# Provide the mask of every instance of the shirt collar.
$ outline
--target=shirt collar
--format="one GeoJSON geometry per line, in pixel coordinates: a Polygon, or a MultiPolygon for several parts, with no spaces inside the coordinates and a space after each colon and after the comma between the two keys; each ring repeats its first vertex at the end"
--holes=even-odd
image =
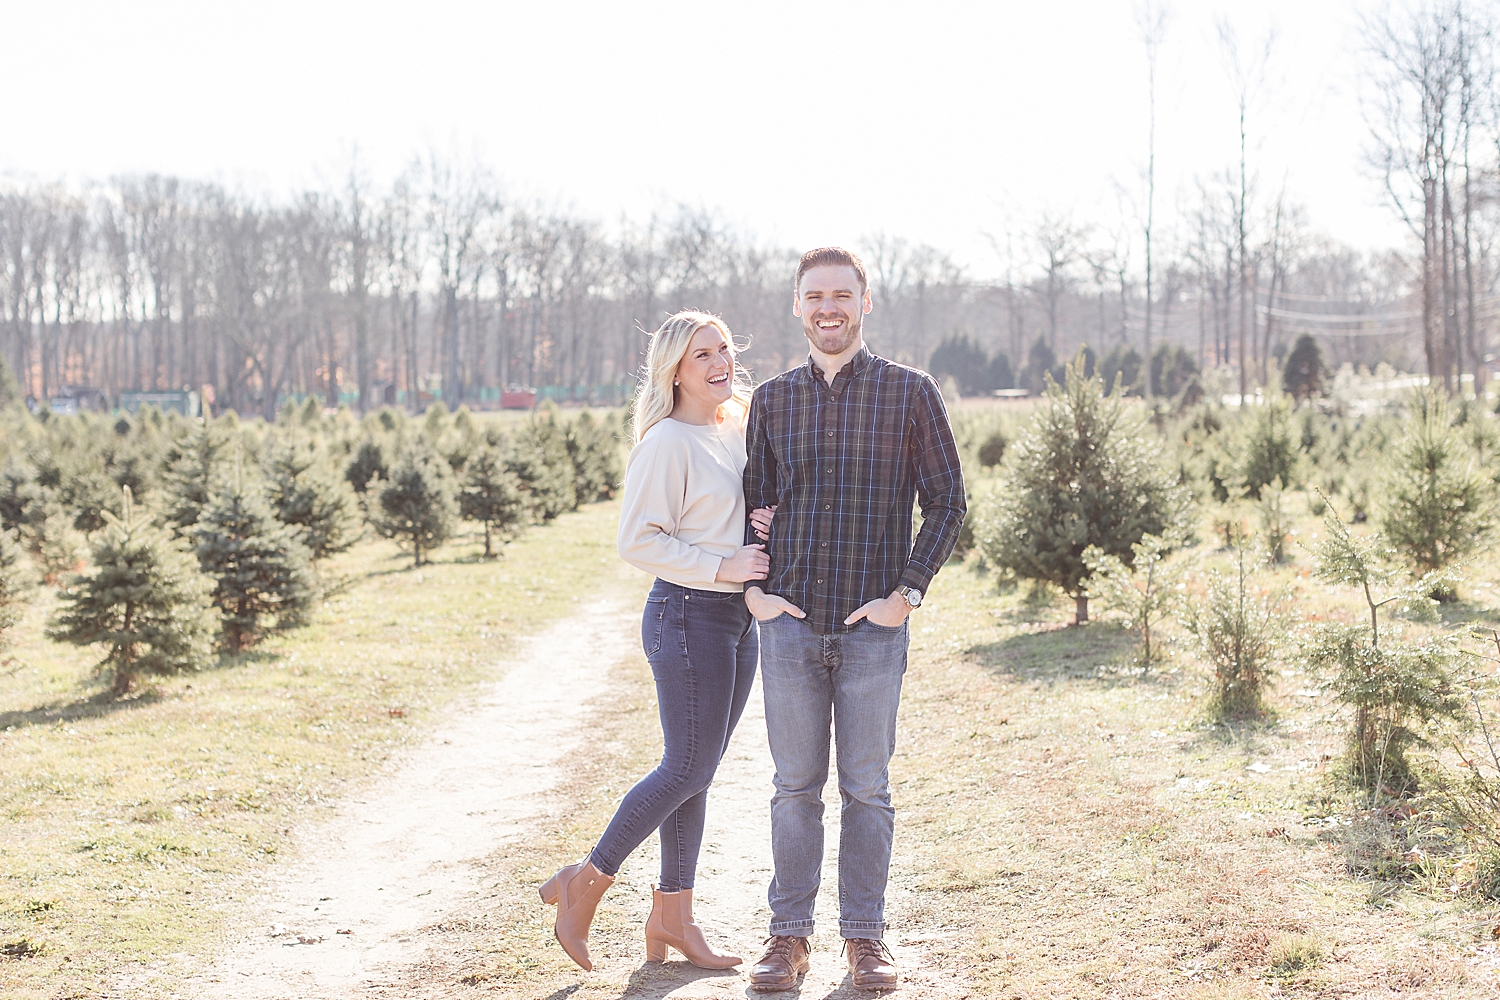
{"type": "MultiPolygon", "coordinates": [[[[860,349],[843,367],[834,377],[837,382],[841,377],[846,381],[859,375],[867,367],[873,356],[867,345],[862,345],[860,349]]],[[[806,366],[809,376],[815,381],[822,382],[823,372],[810,354],[806,366]]]]}

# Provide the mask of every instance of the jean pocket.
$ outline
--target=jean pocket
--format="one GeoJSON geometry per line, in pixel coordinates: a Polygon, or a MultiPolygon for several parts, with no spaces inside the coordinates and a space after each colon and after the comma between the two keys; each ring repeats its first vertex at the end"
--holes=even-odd
{"type": "Polygon", "coordinates": [[[647,598],[642,620],[642,645],[648,658],[661,649],[664,629],[664,620],[668,604],[668,598],[647,598]]]}
{"type": "Polygon", "coordinates": [[[899,626],[887,626],[876,623],[868,618],[863,618],[860,623],[877,632],[889,634],[899,634],[905,630],[907,622],[903,621],[899,626]]]}

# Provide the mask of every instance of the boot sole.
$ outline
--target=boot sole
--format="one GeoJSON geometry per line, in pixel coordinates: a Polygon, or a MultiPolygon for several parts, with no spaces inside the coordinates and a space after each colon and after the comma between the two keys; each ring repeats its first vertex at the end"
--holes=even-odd
{"type": "Polygon", "coordinates": [[[764,993],[784,992],[797,989],[801,986],[806,974],[806,969],[802,972],[799,972],[793,982],[784,984],[759,984],[751,983],[750,988],[753,992],[764,993]]]}

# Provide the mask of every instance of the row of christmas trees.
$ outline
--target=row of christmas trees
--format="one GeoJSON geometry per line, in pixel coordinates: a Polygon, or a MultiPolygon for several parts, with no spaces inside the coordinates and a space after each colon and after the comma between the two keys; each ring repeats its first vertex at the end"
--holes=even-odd
{"type": "Polygon", "coordinates": [[[467,520],[483,528],[485,556],[523,527],[611,495],[622,477],[618,424],[583,412],[569,420],[548,406],[509,432],[483,425],[464,409],[451,415],[438,403],[419,421],[390,409],[357,421],[346,413],[327,418],[315,402],[285,408],[274,425],[242,423],[231,414],[206,424],[152,411],[133,417],[8,417],[9,452],[0,479],[0,631],[16,623],[33,576],[61,587],[58,609],[46,625],[49,638],[103,649],[116,694],[125,693],[140,673],[164,673],[201,666],[217,646],[228,654],[244,651],[266,635],[301,624],[320,591],[319,564],[371,531],[399,541],[419,566],[467,520]]]}

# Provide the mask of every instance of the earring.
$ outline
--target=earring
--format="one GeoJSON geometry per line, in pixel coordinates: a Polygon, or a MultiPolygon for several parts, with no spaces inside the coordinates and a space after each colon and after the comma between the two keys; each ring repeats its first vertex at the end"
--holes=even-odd
{"type": "Polygon", "coordinates": [[[679,386],[680,384],[679,380],[674,380],[674,386],[679,386]]]}

